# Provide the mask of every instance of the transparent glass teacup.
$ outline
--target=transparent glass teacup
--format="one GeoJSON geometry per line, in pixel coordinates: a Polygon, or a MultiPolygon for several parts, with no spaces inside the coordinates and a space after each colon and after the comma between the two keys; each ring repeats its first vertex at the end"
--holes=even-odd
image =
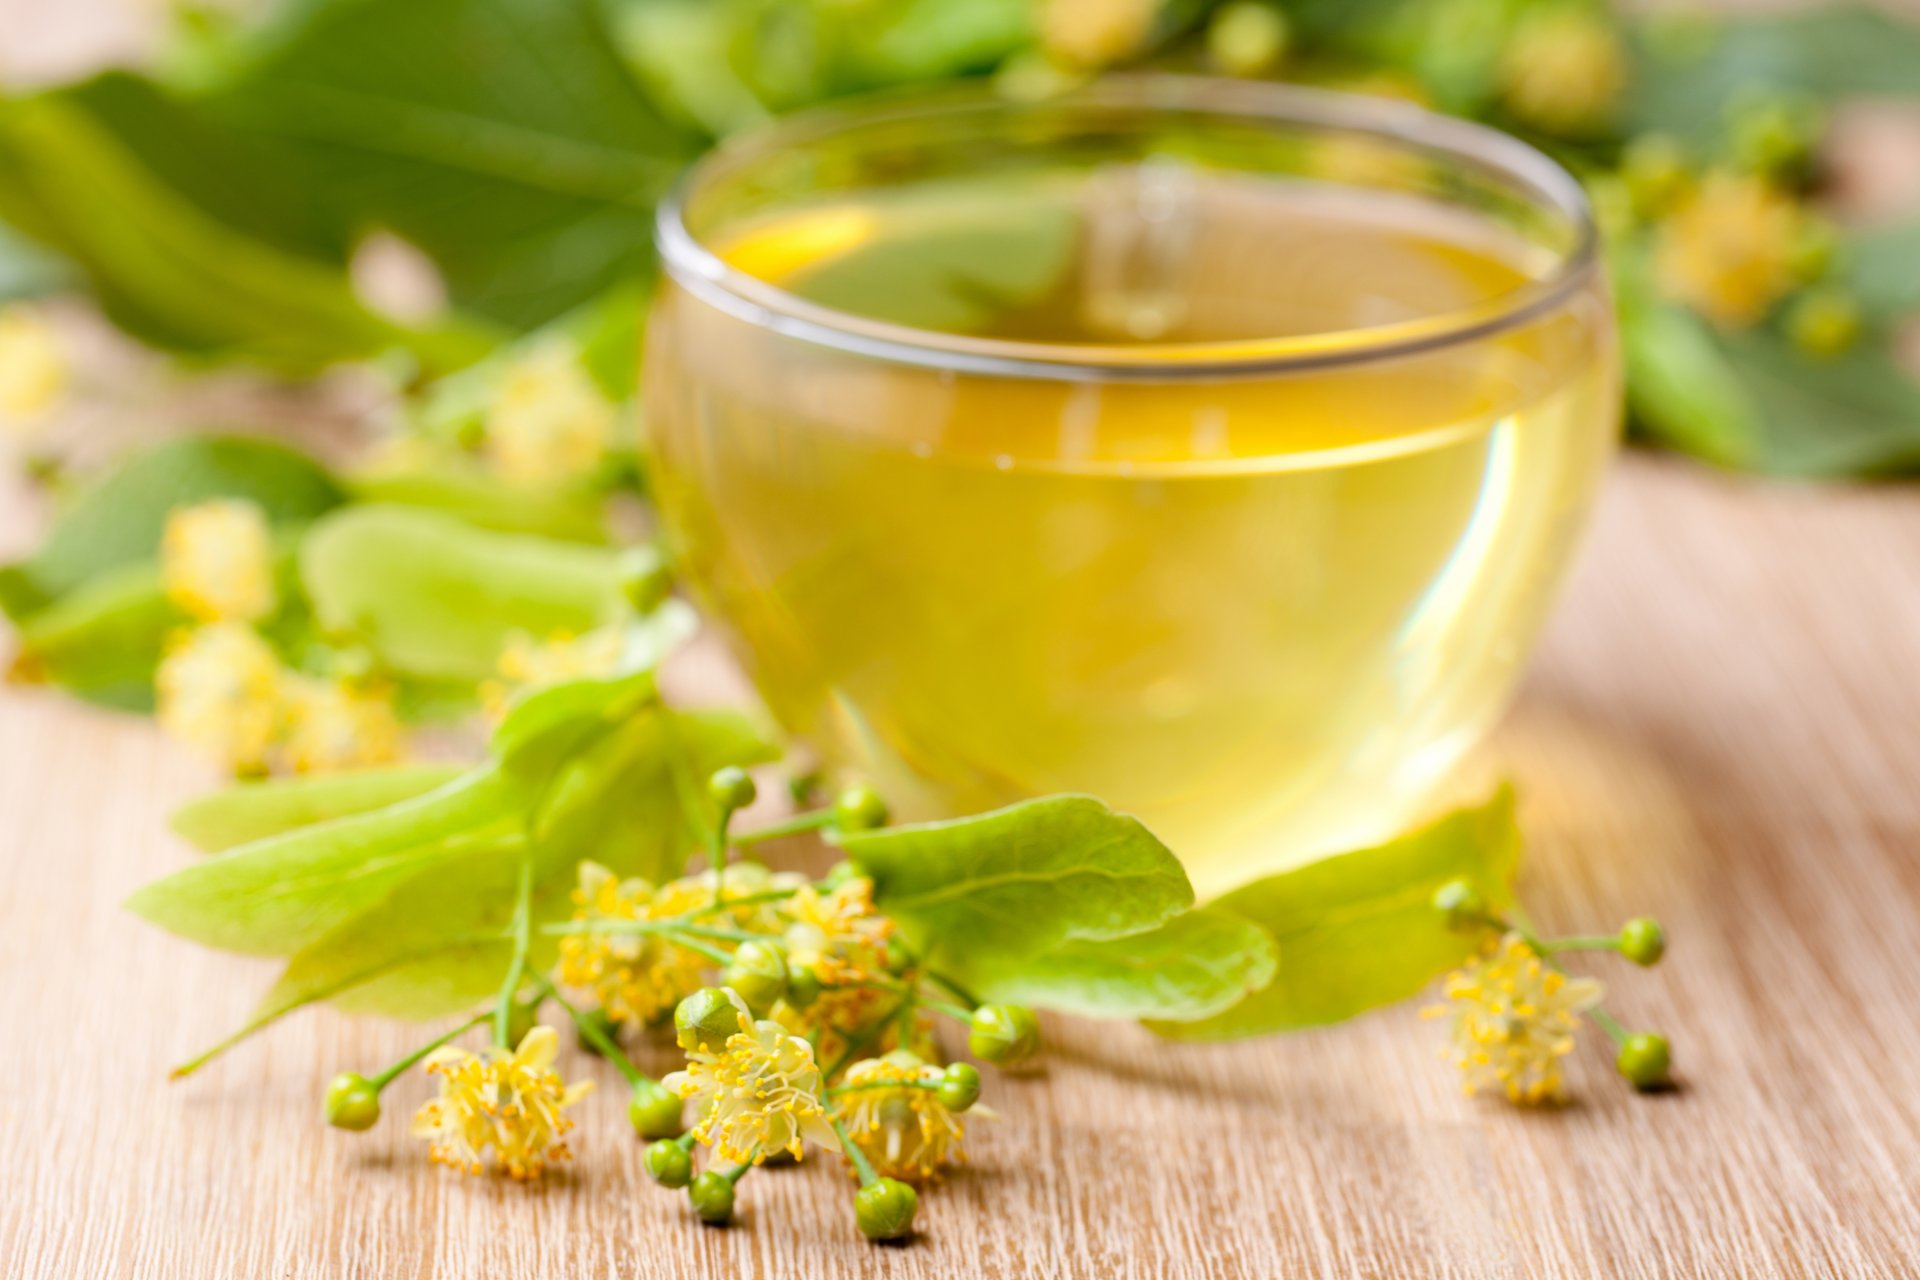
{"type": "Polygon", "coordinates": [[[1320,853],[1376,842],[1418,819],[1451,769],[1503,711],[1542,623],[1618,434],[1618,375],[1612,315],[1588,210],[1576,182],[1542,155],[1499,133],[1390,102],[1273,86],[1150,77],[1106,81],[1047,102],[1007,101],[984,89],[872,102],[791,119],[729,143],[696,167],[659,215],[666,277],[648,328],[645,405],[659,503],[681,564],[778,718],[831,762],[870,780],[908,817],[970,812],[1032,794],[1083,791],[1140,816],[1183,858],[1203,894],[1320,853]]]}

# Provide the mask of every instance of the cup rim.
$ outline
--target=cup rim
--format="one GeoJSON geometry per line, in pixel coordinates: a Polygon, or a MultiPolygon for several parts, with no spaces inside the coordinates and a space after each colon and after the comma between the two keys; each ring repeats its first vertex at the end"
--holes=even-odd
{"type": "Polygon", "coordinates": [[[1268,375],[1326,369],[1417,355],[1497,335],[1553,311],[1584,287],[1598,267],[1599,239],[1590,203],[1580,182],[1552,158],[1520,139],[1475,122],[1442,115],[1400,100],[1298,86],[1162,73],[1111,75],[1041,101],[1006,98],[984,82],[956,88],[886,92],[801,112],[734,136],[692,164],[656,208],[656,244],[669,278],[697,299],[748,324],[792,338],[870,358],[955,372],[1072,381],[1163,381],[1268,375]],[[1202,343],[1075,344],[974,337],[893,323],[817,305],[726,263],[694,235],[684,221],[688,201],[703,187],[784,149],[861,127],[951,116],[1077,106],[1227,117],[1367,136],[1417,152],[1438,155],[1514,186],[1527,199],[1568,219],[1574,238],[1546,273],[1470,306],[1402,322],[1326,333],[1202,343]]]}

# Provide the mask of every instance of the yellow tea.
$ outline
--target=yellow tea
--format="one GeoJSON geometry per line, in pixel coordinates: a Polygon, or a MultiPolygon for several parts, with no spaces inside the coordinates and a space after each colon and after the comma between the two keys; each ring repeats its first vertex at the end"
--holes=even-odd
{"type": "Polygon", "coordinates": [[[667,286],[650,327],[647,412],[659,499],[682,562],[777,716],[832,761],[868,778],[909,817],[968,812],[1042,792],[1086,791],[1142,818],[1182,857],[1203,894],[1306,856],[1386,838],[1416,819],[1447,771],[1502,710],[1541,622],[1616,435],[1616,369],[1600,290],[1462,339],[1457,317],[1497,309],[1550,268],[1549,254],[1488,218],[1423,197],[1264,179],[1151,160],[1074,174],[964,176],[827,200],[745,221],[710,246],[719,260],[807,305],[950,340],[950,363],[835,347],[667,286]]]}

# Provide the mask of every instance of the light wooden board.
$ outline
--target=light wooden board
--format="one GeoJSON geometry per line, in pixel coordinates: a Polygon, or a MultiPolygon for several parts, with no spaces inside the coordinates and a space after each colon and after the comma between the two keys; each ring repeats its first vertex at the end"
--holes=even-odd
{"type": "MultiPolygon", "coordinates": [[[[42,691],[0,691],[0,962],[10,999],[0,1091],[0,1273],[25,1277],[270,1277],[1095,1276],[1901,1276],[1920,1268],[1920,495],[1920,489],[1794,490],[1724,480],[1678,463],[1631,457],[1612,479],[1589,547],[1522,701],[1477,767],[1519,776],[1532,852],[1525,895],[1546,928],[1584,929],[1652,909],[1671,927],[1672,958],[1652,974],[1612,965],[1619,1014],[1674,1035],[1685,1091],[1642,1100],[1613,1080],[1601,1037],[1589,1037],[1572,1066],[1577,1105],[1546,1114],[1463,1100],[1436,1054],[1435,1028],[1401,1007],[1337,1029],[1227,1048],[1167,1046],[1136,1030],[1053,1021],[1047,1067],[1032,1078],[988,1080],[999,1121],[977,1125],[976,1163],[926,1199],[916,1245],[873,1249],[853,1235],[847,1181],[824,1165],[754,1175],[735,1229],[707,1230],[644,1178],[611,1072],[585,1108],[578,1164],[533,1189],[431,1169],[403,1124],[427,1082],[397,1084],[384,1122],[363,1138],[327,1130],[316,1109],[333,1071],[382,1065],[413,1043],[406,1030],[322,1012],[299,1017],[185,1084],[167,1085],[165,1068],[239,1021],[270,977],[266,966],[199,951],[138,922],[116,905],[136,886],[193,856],[165,830],[166,812],[212,779],[140,721],[84,710],[42,691]]],[[[12,546],[29,518],[18,492],[0,493],[12,546]]]]}

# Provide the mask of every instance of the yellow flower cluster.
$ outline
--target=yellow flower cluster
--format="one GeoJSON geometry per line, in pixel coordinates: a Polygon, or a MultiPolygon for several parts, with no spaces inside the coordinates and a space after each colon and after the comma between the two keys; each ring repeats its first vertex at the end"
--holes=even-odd
{"type": "Polygon", "coordinates": [[[1559,1101],[1565,1096],[1561,1062],[1572,1049],[1581,1014],[1600,1002],[1602,985],[1593,979],[1573,979],[1547,964],[1534,947],[1517,934],[1509,933],[1492,945],[1486,955],[1448,977],[1443,990],[1447,1002],[1424,1010],[1426,1017],[1450,1017],[1451,1044],[1443,1053],[1462,1073],[1464,1091],[1470,1096],[1482,1089],[1500,1089],[1510,1101],[1532,1104],[1559,1101]]]}
{"type": "Polygon", "coordinates": [[[699,1111],[692,1135],[722,1158],[738,1164],[759,1163],[779,1150],[801,1159],[806,1141],[834,1148],[838,1144],[823,1100],[823,1081],[810,1044],[771,1020],[754,1021],[739,998],[728,992],[736,1007],[739,1029],[717,1053],[697,1048],[688,1051],[688,1069],[667,1075],[661,1083],[682,1098],[694,1101],[699,1111]]]}
{"type": "Polygon", "coordinates": [[[568,632],[557,632],[542,641],[520,632],[510,636],[497,662],[498,679],[486,682],[481,689],[481,699],[489,714],[498,719],[517,695],[523,691],[566,680],[611,676],[618,668],[625,636],[620,626],[606,626],[577,636],[568,632]]]}
{"type": "Polygon", "coordinates": [[[1159,10],[1159,0],[1042,0],[1039,23],[1043,47],[1055,59],[1074,68],[1097,69],[1117,63],[1139,51],[1146,41],[1159,10]]]}
{"type": "Polygon", "coordinates": [[[0,308],[0,425],[26,425],[46,415],[61,400],[68,383],[68,363],[57,334],[38,312],[21,304],[0,308]]]}
{"type": "Polygon", "coordinates": [[[1521,23],[1503,58],[1503,99],[1508,109],[1524,122],[1561,135],[1580,136],[1601,128],[1612,118],[1628,75],[1627,53],[1619,34],[1605,14],[1587,6],[1558,5],[1533,13],[1521,23]]]}
{"type": "Polygon", "coordinates": [[[821,989],[818,997],[803,1010],[796,1010],[786,1019],[791,1025],[816,1031],[823,1053],[839,1046],[845,1036],[869,1024],[890,996],[884,985],[891,979],[893,922],[874,908],[871,880],[855,876],[823,893],[810,884],[800,886],[781,908],[788,920],[783,936],[790,973],[808,973],[821,989]]]}
{"type": "Polygon", "coordinates": [[[403,732],[387,689],[314,679],[288,671],[254,626],[277,609],[270,528],[260,507],[249,502],[220,499],[174,510],[166,521],[160,553],[161,579],[170,602],[198,623],[171,637],[155,673],[157,717],[163,729],[239,775],[254,775],[280,768],[305,773],[366,766],[397,760],[403,749],[403,732]]]}
{"type": "Polygon", "coordinates": [[[1807,224],[1804,212],[1793,198],[1760,176],[1723,172],[1711,174],[1679,197],[1661,227],[1655,251],[1655,271],[1663,293],[1725,327],[1745,327],[1759,322],[1800,282],[1796,271],[1798,247],[1807,224]]]}
{"type": "Polygon", "coordinates": [[[513,1052],[490,1048],[478,1054],[450,1045],[436,1050],[426,1058],[426,1071],[440,1079],[440,1094],[417,1110],[412,1123],[413,1135],[429,1140],[431,1160],[475,1175],[492,1165],[518,1180],[536,1178],[550,1162],[568,1159],[572,1155],[564,1139],[574,1124],[563,1113],[593,1088],[591,1080],[565,1084],[554,1067],[559,1038],[552,1028],[542,1025],[532,1028],[513,1052]]]}
{"type": "Polygon", "coordinates": [[[936,1087],[943,1077],[943,1071],[910,1052],[902,1050],[854,1064],[848,1071],[835,1101],[835,1116],[881,1176],[922,1183],[947,1164],[960,1161],[965,1133],[962,1120],[941,1103],[936,1087]]]}
{"type": "Polygon", "coordinates": [[[491,463],[503,476],[530,485],[553,485],[581,479],[599,465],[615,442],[620,412],[581,366],[574,346],[564,341],[547,342],[510,364],[499,378],[484,421],[485,450],[491,463]]]}

